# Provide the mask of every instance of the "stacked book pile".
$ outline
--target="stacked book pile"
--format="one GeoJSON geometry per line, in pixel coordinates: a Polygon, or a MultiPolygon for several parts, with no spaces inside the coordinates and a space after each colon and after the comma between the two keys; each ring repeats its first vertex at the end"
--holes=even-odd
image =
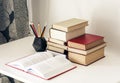
{"type": "Polygon", "coordinates": [[[73,18],[71,19],[57,23],[53,24],[52,28],[50,30],[50,38],[48,40],[48,44],[47,48],[50,50],[62,53],[67,54],[68,47],[67,46],[67,41],[71,39],[75,38],[84,34],[85,34],[85,26],[89,25],[88,24],[88,21],[83,20],[81,19],[73,18]]]}
{"type": "Polygon", "coordinates": [[[104,57],[104,48],[106,45],[106,43],[104,41],[104,37],[97,35],[93,34],[89,34],[85,32],[85,28],[88,24],[88,21],[87,21],[80,19],[73,18],[62,22],[60,22],[52,25],[54,26],[50,29],[50,38],[48,40],[48,49],[54,51],[62,53],[67,53],[67,56],[70,61],[80,64],[84,65],[88,65],[104,57]]]}
{"type": "Polygon", "coordinates": [[[104,37],[96,35],[90,34],[85,34],[76,38],[74,38],[68,41],[68,56],[69,60],[80,64],[87,65],[88,65],[104,57],[104,48],[106,44],[105,43],[103,39],[104,39],[104,37]]]}

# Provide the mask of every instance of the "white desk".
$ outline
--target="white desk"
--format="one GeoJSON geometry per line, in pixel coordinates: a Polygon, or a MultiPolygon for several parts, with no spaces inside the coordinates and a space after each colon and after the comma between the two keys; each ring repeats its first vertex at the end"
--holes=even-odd
{"type": "Polygon", "coordinates": [[[28,37],[21,39],[5,44],[1,45],[0,48],[0,73],[2,73],[9,76],[26,83],[120,83],[120,57],[119,55],[105,54],[106,57],[88,66],[83,66],[75,64],[78,66],[77,68],[73,70],[63,74],[53,79],[49,80],[44,80],[40,78],[33,76],[23,72],[9,67],[5,65],[4,64],[10,61],[12,61],[16,59],[24,56],[29,55],[35,52],[32,46],[33,38],[34,37],[28,37]]]}

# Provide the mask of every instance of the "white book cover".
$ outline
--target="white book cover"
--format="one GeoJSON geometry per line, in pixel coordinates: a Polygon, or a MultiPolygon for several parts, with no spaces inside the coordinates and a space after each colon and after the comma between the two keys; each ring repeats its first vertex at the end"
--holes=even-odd
{"type": "Polygon", "coordinates": [[[85,34],[85,27],[78,29],[68,32],[66,32],[54,29],[51,28],[50,31],[50,37],[56,39],[66,42],[71,39],[79,36],[85,34]]]}

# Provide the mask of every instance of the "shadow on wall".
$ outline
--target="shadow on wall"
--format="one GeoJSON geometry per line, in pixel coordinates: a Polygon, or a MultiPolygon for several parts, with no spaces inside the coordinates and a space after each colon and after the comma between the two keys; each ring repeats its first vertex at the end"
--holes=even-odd
{"type": "Polygon", "coordinates": [[[40,25],[42,28],[42,30],[44,26],[47,25],[47,26],[45,33],[45,37],[47,33],[48,34],[47,32],[49,31],[48,28],[48,21],[49,15],[48,17],[49,13],[48,15],[49,11],[49,0],[32,0],[32,11],[33,13],[32,18],[33,22],[37,28],[37,24],[40,23],[40,25]]]}
{"type": "Polygon", "coordinates": [[[105,41],[107,42],[107,52],[111,52],[111,51],[118,54],[119,52],[120,47],[119,43],[120,41],[119,36],[120,38],[120,31],[119,33],[120,29],[120,23],[119,25],[120,21],[119,17],[120,19],[120,14],[118,13],[120,13],[118,9],[119,9],[117,5],[115,4],[110,4],[105,6],[101,5],[97,7],[96,8],[93,13],[92,15],[91,26],[89,27],[93,27],[92,28],[91,32],[101,35],[105,37],[105,41]],[[114,5],[116,6],[113,6],[114,5]]]}

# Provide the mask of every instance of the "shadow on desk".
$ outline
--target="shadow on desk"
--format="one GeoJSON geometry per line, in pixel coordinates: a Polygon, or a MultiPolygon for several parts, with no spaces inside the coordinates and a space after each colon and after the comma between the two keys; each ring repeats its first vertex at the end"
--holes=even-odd
{"type": "MultiPolygon", "coordinates": [[[[11,83],[8,78],[8,77],[2,74],[0,74],[0,83],[11,83]]],[[[14,82],[17,83],[24,83],[17,80],[14,79],[14,82]]]]}

